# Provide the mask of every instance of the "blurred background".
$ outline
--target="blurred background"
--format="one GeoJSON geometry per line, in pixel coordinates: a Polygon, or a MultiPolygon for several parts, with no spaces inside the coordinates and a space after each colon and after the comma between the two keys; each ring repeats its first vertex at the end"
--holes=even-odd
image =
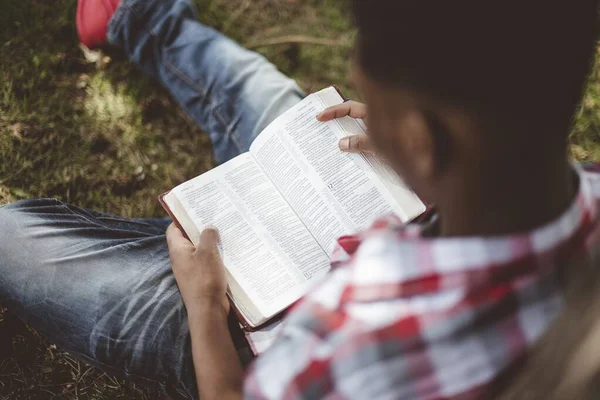
{"type": "MultiPolygon", "coordinates": [[[[116,52],[89,52],[79,47],[74,22],[76,0],[0,0],[0,205],[27,197],[55,197],[80,206],[131,217],[165,216],[156,199],[158,194],[213,167],[214,163],[209,140],[154,81],[146,77],[116,52]]],[[[265,55],[285,73],[296,79],[305,91],[311,92],[332,84],[338,85],[348,96],[357,97],[347,78],[347,60],[352,47],[353,33],[349,10],[344,0],[195,0],[203,22],[216,28],[248,47],[265,55]]],[[[155,399],[157,394],[107,376],[65,354],[3,310],[0,303],[0,399],[155,399]]],[[[576,160],[600,161],[600,70],[595,66],[571,135],[571,153],[576,160]]]]}

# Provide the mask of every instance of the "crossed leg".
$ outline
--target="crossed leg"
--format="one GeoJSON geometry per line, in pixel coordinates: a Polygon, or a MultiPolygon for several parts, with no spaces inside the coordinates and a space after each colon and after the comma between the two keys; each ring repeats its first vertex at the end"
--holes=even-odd
{"type": "MultiPolygon", "coordinates": [[[[0,207],[0,302],[19,317],[68,351],[109,373],[119,375],[164,390],[175,398],[197,398],[186,313],[171,271],[164,233],[169,220],[131,220],[87,210],[50,199],[31,199],[0,207]]],[[[246,150],[258,133],[280,114],[301,100],[303,94],[294,82],[282,74],[262,56],[244,49],[229,39],[197,21],[195,11],[189,0],[124,0],[110,23],[108,37],[112,44],[122,47],[130,59],[161,82],[181,105],[211,137],[217,161],[223,162],[246,150]]],[[[235,321],[231,322],[235,336],[235,321]]],[[[244,343],[238,342],[240,351],[244,343]]]]}

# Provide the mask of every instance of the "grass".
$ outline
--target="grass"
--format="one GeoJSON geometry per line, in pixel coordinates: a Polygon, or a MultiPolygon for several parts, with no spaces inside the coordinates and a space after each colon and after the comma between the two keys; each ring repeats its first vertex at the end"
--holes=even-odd
{"type": "MultiPolygon", "coordinates": [[[[92,54],[87,60],[79,47],[74,26],[75,0],[23,0],[0,2],[0,204],[30,197],[54,197],[86,207],[126,216],[164,216],[155,195],[214,166],[209,140],[154,81],[146,77],[119,54],[92,54]]],[[[198,5],[202,20],[243,43],[254,46],[287,73],[296,78],[305,90],[310,91],[335,83],[352,93],[345,80],[347,58],[352,38],[348,16],[340,0],[198,0],[198,5]],[[339,46],[327,46],[290,44],[259,46],[269,39],[301,34],[341,41],[339,46]]],[[[158,396],[133,385],[108,377],[65,354],[7,313],[3,313],[0,306],[0,399],[144,399],[158,396]]]]}
{"type": "MultiPolygon", "coordinates": [[[[158,193],[211,168],[214,164],[209,140],[154,81],[146,77],[118,54],[93,54],[86,58],[78,45],[73,22],[76,0],[23,0],[0,2],[0,204],[30,197],[53,197],[82,206],[131,217],[165,216],[155,200],[158,193]]],[[[275,63],[281,70],[295,78],[308,93],[334,83],[351,95],[356,94],[346,78],[347,64],[353,34],[344,0],[197,0],[202,20],[244,44],[254,47],[275,63]],[[339,41],[335,46],[300,44],[260,45],[275,37],[307,35],[339,41]]],[[[107,376],[65,354],[0,308],[0,399],[157,399],[157,394],[107,376]]],[[[595,67],[571,136],[573,156],[582,160],[600,160],[600,69],[595,67]]]]}

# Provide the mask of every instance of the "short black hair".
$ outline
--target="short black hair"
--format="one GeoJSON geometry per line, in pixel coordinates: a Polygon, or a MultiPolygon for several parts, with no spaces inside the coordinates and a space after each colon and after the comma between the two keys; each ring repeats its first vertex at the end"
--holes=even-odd
{"type": "Polygon", "coordinates": [[[579,102],[596,46],[598,19],[598,0],[352,0],[355,20],[358,28],[357,57],[362,70],[371,78],[387,84],[412,87],[430,93],[453,103],[487,110],[537,129],[568,132],[574,112],[579,102]]]}

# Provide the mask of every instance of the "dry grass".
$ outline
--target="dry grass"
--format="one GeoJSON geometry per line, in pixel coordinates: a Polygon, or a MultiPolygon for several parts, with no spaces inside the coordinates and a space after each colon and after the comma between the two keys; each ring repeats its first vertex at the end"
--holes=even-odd
{"type": "Polygon", "coordinates": [[[0,399],[145,399],[153,399],[158,398],[159,394],[150,392],[133,384],[127,383],[106,375],[95,369],[75,359],[67,353],[62,352],[54,345],[48,343],[34,331],[6,312],[0,310],[0,399]]]}

